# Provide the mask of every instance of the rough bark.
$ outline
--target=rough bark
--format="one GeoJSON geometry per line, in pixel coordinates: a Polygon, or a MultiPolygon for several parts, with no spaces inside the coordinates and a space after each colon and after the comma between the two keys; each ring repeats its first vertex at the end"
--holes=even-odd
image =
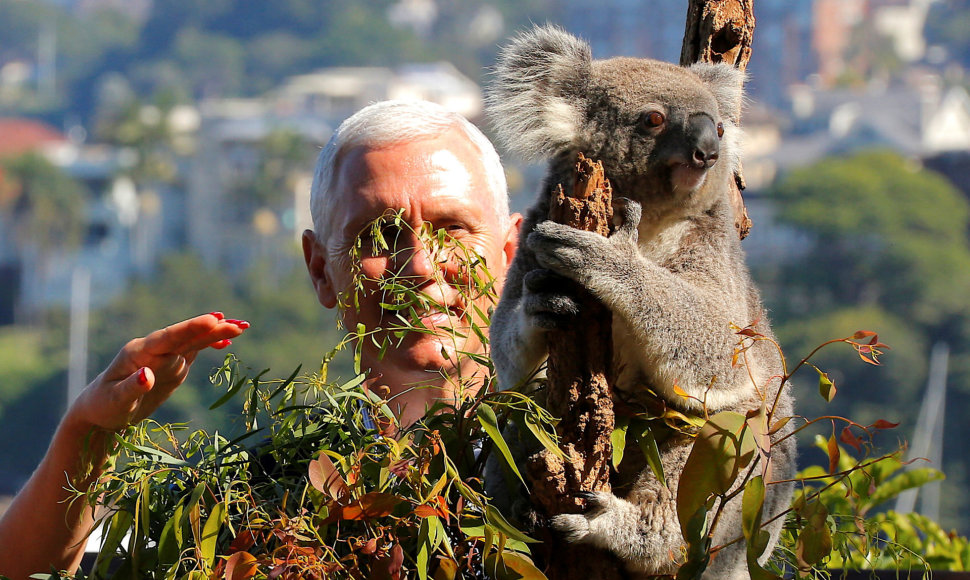
{"type": "MultiPolygon", "coordinates": [[[[751,46],[755,24],[753,9],[753,0],[690,0],[680,62],[684,67],[697,62],[728,63],[741,70],[745,70],[751,55],[751,46]]],[[[748,235],[752,224],[747,214],[741,192],[745,187],[743,172],[739,166],[732,185],[736,227],[742,239],[748,235]]],[[[732,112],[734,123],[740,124],[741,110],[732,112]]]]}
{"type": "MultiPolygon", "coordinates": [[[[611,491],[609,479],[612,453],[611,435],[614,428],[614,416],[610,382],[610,370],[612,355],[612,314],[588,292],[580,297],[580,318],[575,327],[558,331],[550,339],[547,379],[547,407],[553,415],[562,418],[557,428],[565,459],[549,453],[538,454],[527,466],[534,504],[547,516],[563,513],[580,513],[585,502],[578,493],[582,491],[611,491]]],[[[580,154],[571,195],[566,195],[560,183],[554,199],[550,200],[550,219],[583,230],[609,236],[612,217],[612,190],[599,162],[592,162],[580,154]]],[[[622,578],[621,567],[616,558],[603,550],[583,545],[564,547],[558,538],[550,537],[543,542],[547,546],[546,573],[551,580],[570,578],[622,578]]]]}

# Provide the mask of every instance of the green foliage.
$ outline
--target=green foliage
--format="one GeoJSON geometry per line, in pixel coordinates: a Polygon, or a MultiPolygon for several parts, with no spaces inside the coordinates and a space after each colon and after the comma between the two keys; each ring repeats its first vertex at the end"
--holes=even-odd
{"type": "MultiPolygon", "coordinates": [[[[93,493],[105,493],[105,502],[115,506],[106,519],[106,543],[96,567],[105,577],[176,578],[226,573],[227,567],[244,559],[252,568],[249,578],[298,572],[304,577],[355,577],[375,571],[421,577],[436,567],[458,569],[481,562],[481,554],[528,554],[527,538],[514,530],[481,496],[480,479],[468,477],[475,459],[470,444],[481,436],[474,421],[457,421],[454,408],[389,438],[373,425],[391,425],[395,420],[383,402],[361,386],[363,376],[341,385],[321,383],[316,373],[291,376],[286,382],[242,375],[230,355],[212,379],[229,389],[242,384],[232,395],[245,401],[243,435],[232,440],[196,430],[180,444],[176,426],[144,423],[120,440],[123,467],[93,493]],[[470,428],[470,432],[445,432],[433,427],[458,424],[470,428]],[[105,574],[116,556],[123,562],[115,573],[105,574]],[[127,544],[120,540],[131,531],[127,544]]],[[[473,402],[479,409],[491,407],[480,399],[473,402]]]]}
{"type": "MultiPolygon", "coordinates": [[[[970,383],[970,305],[961,289],[970,287],[970,201],[938,175],[920,167],[918,163],[886,151],[869,151],[821,161],[785,175],[769,192],[777,199],[780,219],[806,236],[803,251],[780,265],[755,265],[753,272],[758,279],[786,352],[801,352],[829,336],[837,336],[863,326],[876,329],[894,349],[884,368],[845,364],[851,353],[828,348],[815,360],[820,367],[828,369],[837,389],[844,386],[827,413],[852,417],[864,424],[884,417],[913,426],[927,375],[926,361],[932,344],[945,341],[951,349],[948,385],[956,405],[970,383]]],[[[945,483],[943,522],[964,529],[970,504],[965,498],[965,456],[947,451],[944,467],[951,476],[945,483]]],[[[970,434],[962,421],[946,420],[945,441],[963,440],[970,434]]],[[[822,412],[822,401],[800,399],[800,411],[810,416],[822,412]]]]}
{"type": "MultiPolygon", "coordinates": [[[[343,383],[328,381],[330,353],[318,373],[294,372],[285,380],[265,380],[267,371],[248,375],[230,354],[210,380],[225,393],[209,407],[215,409],[235,401],[241,409],[234,439],[200,430],[185,434],[183,426],[145,422],[119,438],[119,468],[83,496],[114,506],[105,520],[105,544],[96,567],[99,575],[110,577],[179,578],[226,574],[246,567],[245,578],[262,578],[297,572],[303,577],[358,578],[360,574],[426,578],[432,572],[452,579],[462,570],[485,571],[493,577],[542,577],[528,558],[530,538],[515,528],[483,495],[481,472],[491,444],[515,468],[500,428],[510,414],[526,415],[547,440],[552,440],[551,418],[524,395],[457,387],[458,399],[437,402],[422,421],[407,427],[399,425],[387,402],[365,387],[365,374],[343,383]],[[115,557],[122,561],[116,573],[107,574],[115,557]],[[482,440],[490,442],[481,453],[475,452],[482,440]]],[[[494,298],[493,279],[478,256],[442,231],[419,233],[433,255],[460,253],[468,286],[460,288],[470,296],[494,298]]],[[[395,332],[427,332],[415,311],[437,307],[392,273],[372,290],[398,310],[395,332]]],[[[397,213],[378,219],[367,242],[368,251],[395,252],[396,233],[407,226],[397,213]]],[[[335,351],[371,338],[375,328],[360,336],[355,328],[335,351]]],[[[458,353],[485,362],[481,352],[458,353]]],[[[476,325],[477,312],[467,332],[483,333],[476,325]]]]}
{"type": "MultiPolygon", "coordinates": [[[[794,501],[794,509],[785,528],[779,553],[788,557],[788,566],[799,571],[799,577],[819,577],[825,574],[815,567],[835,569],[967,570],[970,563],[970,541],[965,537],[944,530],[936,523],[918,514],[902,514],[892,511],[875,511],[904,491],[943,479],[943,474],[936,469],[908,466],[900,460],[901,451],[877,458],[866,457],[856,458],[832,439],[817,436],[815,445],[829,456],[832,463],[829,470],[819,466],[808,467],[799,474],[801,488],[794,501]]],[[[842,436],[841,440],[853,443],[852,437],[842,436]]]]}
{"type": "Polygon", "coordinates": [[[57,33],[58,93],[40,96],[31,86],[10,105],[16,110],[70,113],[89,119],[95,111],[95,88],[105,76],[119,73],[131,82],[138,100],[147,101],[156,93],[174,90],[186,96],[256,96],[278,86],[287,77],[330,66],[395,66],[403,63],[448,60],[476,81],[494,59],[498,37],[515,28],[544,19],[554,7],[549,0],[494,0],[486,4],[470,0],[439,4],[437,17],[430,29],[420,33],[391,23],[387,12],[396,1],[346,2],[335,0],[287,0],[268,3],[239,0],[212,0],[205,2],[170,0],[153,2],[146,20],[142,24],[108,7],[80,16],[52,3],[0,0],[0,38],[4,40],[3,53],[10,58],[32,61],[37,53],[37,36],[42,24],[53,25],[57,33]],[[492,21],[492,26],[480,27],[482,21],[492,21]]]}
{"type": "MultiPolygon", "coordinates": [[[[328,380],[330,352],[318,372],[293,371],[286,379],[267,379],[268,371],[250,372],[229,354],[209,380],[223,391],[209,409],[231,406],[240,410],[233,431],[189,430],[186,425],[144,422],[118,438],[117,468],[90,489],[77,491],[76,499],[112,506],[103,519],[105,540],[94,576],[109,578],[269,578],[291,574],[320,578],[455,578],[482,574],[492,578],[545,578],[530,557],[533,540],[502,514],[484,494],[481,472],[490,453],[523,478],[501,429],[511,416],[551,452],[556,453],[556,421],[531,398],[515,391],[493,392],[489,376],[479,388],[456,382],[456,398],[438,400],[414,425],[400,425],[386,401],[368,388],[359,345],[370,339],[384,352],[410,332],[437,332],[424,326],[418,313],[445,308],[411,286],[402,270],[369,280],[357,271],[357,284],[340,297],[346,308],[361,302],[362,294],[375,293],[390,314],[384,328],[352,329],[334,350],[353,349],[355,367],[364,372],[345,382],[328,380]]],[[[636,438],[650,463],[657,463],[654,424],[695,436],[677,491],[678,515],[686,543],[677,579],[698,579],[719,547],[712,543],[725,503],[741,495],[743,540],[752,579],[773,580],[792,570],[804,578],[827,566],[862,567],[890,563],[924,568],[923,553],[940,566],[963,567],[966,539],[946,534],[925,519],[872,512],[900,492],[940,478],[935,470],[905,470],[895,454],[871,458],[873,434],[896,425],[880,420],[866,426],[837,416],[824,419],[845,424],[839,435],[820,439],[829,467],[809,467],[799,478],[800,492],[793,505],[782,545],[766,568],[760,564],[768,543],[763,507],[771,446],[820,420],[795,428],[767,401],[754,412],[690,416],[667,409],[621,422],[616,441],[636,438]],[[840,442],[864,454],[862,461],[853,459],[840,442]]],[[[437,282],[456,285],[469,305],[484,297],[494,303],[494,281],[478,255],[442,230],[412,232],[399,212],[389,212],[364,229],[350,256],[358,265],[370,251],[399,264],[398,240],[420,240],[434,264],[457,263],[462,275],[437,282]]],[[[775,380],[786,386],[793,375],[807,365],[826,377],[809,359],[827,345],[847,345],[865,362],[876,366],[885,347],[873,332],[859,331],[845,338],[827,341],[775,380]]],[[[476,309],[468,318],[469,328],[453,328],[454,339],[473,333],[483,338],[489,310],[476,309]]],[[[772,340],[747,328],[738,330],[737,360],[756,342],[772,340]]],[[[458,352],[456,364],[466,357],[491,371],[486,352],[458,352]]],[[[831,400],[837,391],[829,384],[822,396],[831,400]]]]}
{"type": "Polygon", "coordinates": [[[942,177],[916,166],[896,154],[885,151],[872,151],[837,159],[830,159],[791,173],[773,190],[779,201],[780,220],[812,232],[817,238],[809,255],[787,273],[804,288],[806,301],[799,305],[799,313],[822,312],[836,305],[879,305],[904,318],[940,331],[951,330],[954,316],[964,322],[970,312],[970,305],[953,288],[970,287],[970,245],[967,238],[967,226],[970,221],[970,203],[942,177]]]}

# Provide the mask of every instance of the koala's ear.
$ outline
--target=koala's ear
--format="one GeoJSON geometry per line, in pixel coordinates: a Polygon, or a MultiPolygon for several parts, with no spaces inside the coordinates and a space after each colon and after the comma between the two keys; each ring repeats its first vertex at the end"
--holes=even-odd
{"type": "Polygon", "coordinates": [[[486,96],[486,111],[490,122],[500,139],[512,150],[529,159],[551,156],[556,152],[577,145],[585,113],[584,97],[590,76],[591,50],[587,43],[554,26],[547,25],[519,34],[501,51],[486,96]]]}
{"type": "Polygon", "coordinates": [[[697,63],[688,68],[703,80],[713,93],[717,101],[721,114],[737,124],[743,97],[743,86],[745,79],[745,73],[730,65],[722,63],[717,64],[703,63],[697,63]]]}

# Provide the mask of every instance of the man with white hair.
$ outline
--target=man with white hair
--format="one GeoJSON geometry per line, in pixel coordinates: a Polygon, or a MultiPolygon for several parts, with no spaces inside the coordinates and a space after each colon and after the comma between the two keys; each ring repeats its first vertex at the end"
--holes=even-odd
{"type": "Polygon", "coordinates": [[[467,355],[483,354],[484,346],[471,329],[476,305],[482,313],[490,307],[488,296],[468,296],[468,264],[454,252],[439,252],[430,236],[421,232],[443,230],[448,239],[477,254],[495,280],[495,292],[500,292],[505,272],[515,252],[522,216],[509,214],[506,184],[499,157],[486,137],[463,117],[430,103],[387,101],[368,106],[342,123],[320,155],[311,192],[311,208],[315,231],[305,230],[302,241],[307,268],[320,304],[330,309],[340,305],[341,321],[349,331],[360,327],[378,333],[361,340],[362,369],[369,369],[368,387],[390,400],[390,406],[403,426],[415,422],[437,401],[453,402],[461,390],[471,395],[480,388],[488,371],[467,355]],[[416,329],[395,340],[392,328],[401,324],[394,309],[387,308],[387,279],[399,283],[418,296],[416,329]],[[367,227],[389,211],[400,212],[401,227],[385,229],[384,237],[389,247],[367,246],[367,227]],[[365,247],[353,253],[363,234],[365,247]],[[380,347],[385,340],[392,341],[389,348],[380,347]]]}
{"type": "MultiPolygon", "coordinates": [[[[311,194],[314,229],[303,233],[303,247],[308,271],[320,303],[330,309],[355,292],[355,306],[341,306],[342,320],[347,329],[381,330],[361,344],[362,369],[369,370],[368,387],[392,399],[390,405],[403,426],[415,422],[434,402],[455,400],[460,389],[470,394],[480,388],[488,371],[465,354],[483,354],[484,348],[476,333],[469,331],[475,307],[487,312],[491,297],[467,294],[469,265],[454,253],[440,251],[426,232],[443,230],[448,240],[472,251],[495,277],[496,294],[515,251],[521,215],[509,216],[505,177],[496,151],[480,131],[460,116],[428,102],[383,102],[367,107],[343,123],[320,155],[311,194]],[[382,301],[387,297],[380,281],[390,279],[421,298],[415,305],[421,331],[408,332],[383,352],[375,343],[392,336],[393,317],[382,301]],[[389,210],[400,216],[401,229],[387,232],[388,249],[376,245],[351,255],[363,230],[389,210]]],[[[206,347],[225,348],[250,325],[245,320],[225,319],[218,311],[178,323],[128,343],[108,368],[93,381],[66,414],[43,461],[0,522],[0,573],[16,580],[52,567],[77,571],[85,539],[93,524],[91,507],[80,501],[70,503],[71,493],[64,489],[68,478],[82,490],[100,475],[115,433],[152,413],[184,380],[198,351],[206,347]]]]}

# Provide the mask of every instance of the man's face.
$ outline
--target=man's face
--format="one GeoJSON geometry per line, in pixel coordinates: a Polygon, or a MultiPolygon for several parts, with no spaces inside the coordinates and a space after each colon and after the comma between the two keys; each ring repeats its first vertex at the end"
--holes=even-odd
{"type": "Polygon", "coordinates": [[[478,150],[460,130],[454,129],[440,136],[379,148],[356,148],[347,151],[339,162],[334,193],[337,197],[325,249],[311,236],[304,235],[304,251],[320,302],[329,309],[341,302],[344,326],[352,331],[361,323],[366,330],[386,329],[363,342],[364,365],[379,373],[453,370],[460,352],[482,353],[483,348],[470,323],[483,324],[473,313],[472,302],[486,312],[492,300],[479,294],[468,281],[468,265],[455,247],[465,248],[483,258],[490,274],[500,280],[513,256],[520,217],[516,216],[505,229],[495,211],[478,150]],[[388,280],[402,284],[412,296],[416,294],[441,307],[415,304],[420,324],[431,332],[408,331],[400,341],[386,330],[406,326],[395,311],[382,305],[394,301],[387,289],[388,280]],[[400,210],[401,226],[386,225],[382,231],[387,250],[369,238],[370,226],[377,218],[400,210]],[[445,248],[428,240],[436,230],[445,230],[445,248]],[[387,338],[391,341],[381,359],[377,345],[387,338]],[[356,293],[357,306],[352,302],[357,281],[364,284],[356,293]],[[351,256],[359,238],[364,244],[351,256]],[[360,262],[355,274],[354,259],[360,262]]]}

